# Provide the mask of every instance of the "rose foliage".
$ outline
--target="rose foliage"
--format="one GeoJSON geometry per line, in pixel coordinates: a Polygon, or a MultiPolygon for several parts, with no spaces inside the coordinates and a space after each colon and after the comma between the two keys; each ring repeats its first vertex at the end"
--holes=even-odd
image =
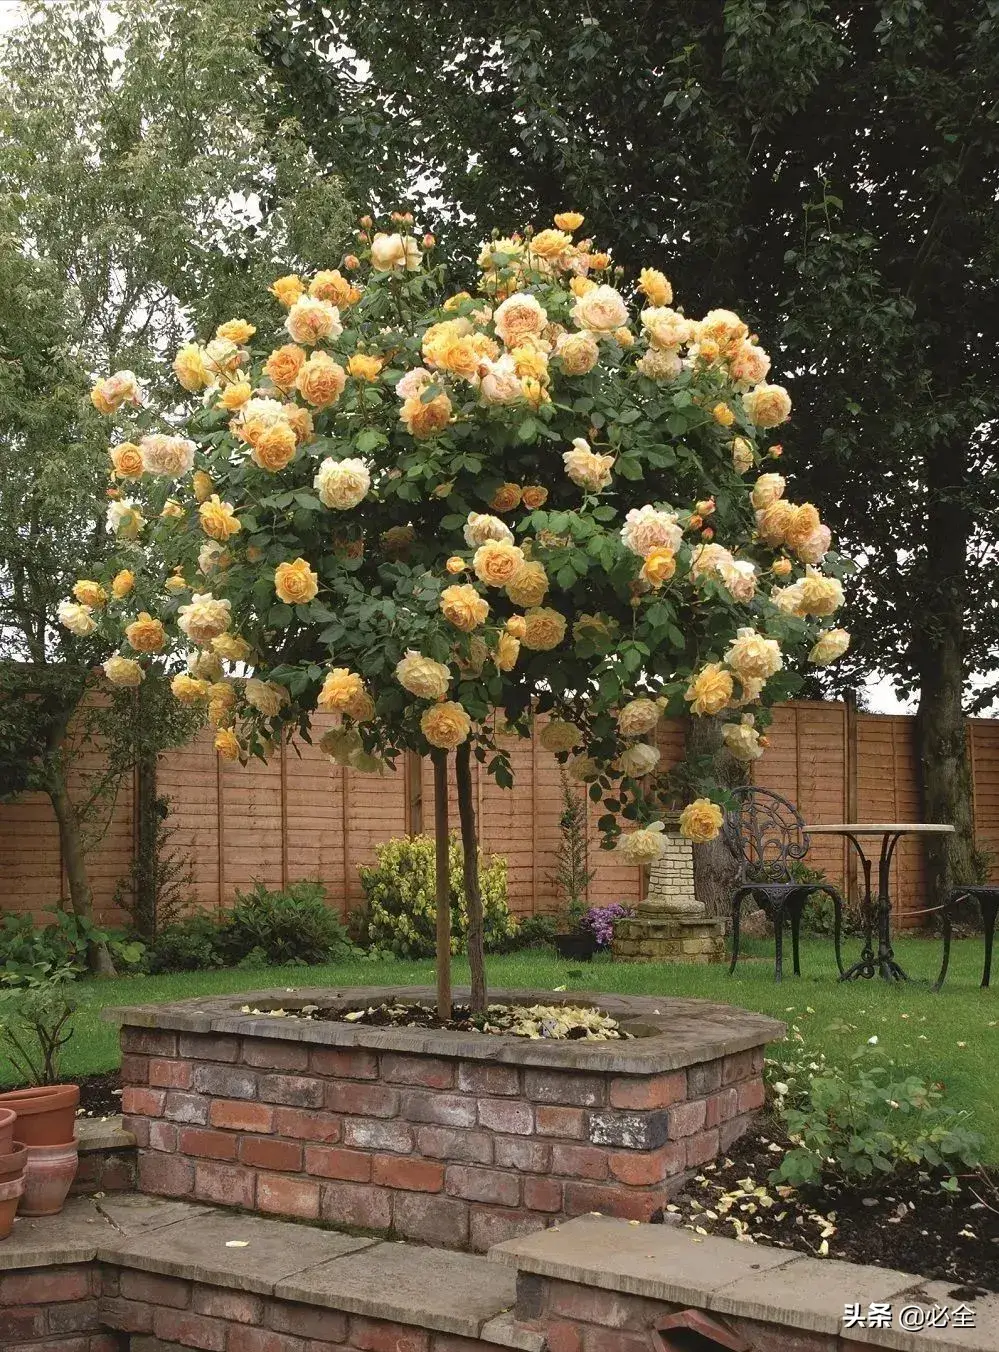
{"type": "MultiPolygon", "coordinates": [[[[308,735],[317,710],[327,713],[321,745],[335,761],[378,773],[404,749],[449,751],[467,740],[501,783],[511,783],[501,732],[527,734],[533,710],[549,714],[541,740],[607,809],[600,826],[633,863],[659,856],[657,723],[665,713],[723,717],[728,750],[745,761],[761,755],[767,706],[793,692],[802,664],[834,661],[850,640],[834,623],[850,564],[835,553],[815,506],[790,500],[783,478],[763,463],[781,453],[772,436],[792,411],[787,391],[769,380],[770,358],[734,312],[715,308],[697,320],[674,306],[670,281],[652,268],[627,283],[607,252],[580,236],[581,216],[563,212],[546,228],[492,239],[482,247],[476,293],[448,291],[432,237],[415,235],[410,217],[395,214],[382,230],[366,217],[339,270],[276,279],[270,311],[231,321],[178,351],[174,365],[187,410],[151,408],[127,371],[98,381],[92,400],[112,420],[110,529],[117,543],[106,577],[80,580],[60,619],[79,633],[98,626],[120,646],[105,668],[112,684],[138,684],[151,662],[172,663],[174,695],[207,711],[222,757],[265,756],[280,739],[308,735]],[[643,828],[618,837],[621,816],[643,828]]],[[[705,797],[685,808],[681,829],[699,842],[717,835],[722,811],[705,797]]]]}

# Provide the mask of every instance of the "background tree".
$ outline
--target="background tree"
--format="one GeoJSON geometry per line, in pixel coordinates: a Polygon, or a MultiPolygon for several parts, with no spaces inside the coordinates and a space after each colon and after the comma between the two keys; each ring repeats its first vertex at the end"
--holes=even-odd
{"type": "Polygon", "coordinates": [[[930,847],[930,882],[940,891],[977,873],[963,712],[985,709],[996,697],[997,595],[996,323],[999,17],[991,0],[880,0],[867,4],[747,0],[616,0],[567,12],[545,0],[417,0],[403,8],[382,0],[359,6],[325,0],[287,0],[263,36],[264,49],[320,160],[344,165],[354,197],[363,202],[412,200],[425,218],[450,219],[449,248],[465,266],[492,222],[540,219],[567,203],[585,213],[589,230],[614,239],[618,263],[664,266],[692,313],[721,294],[762,333],[775,334],[797,407],[787,438],[810,495],[827,504],[833,529],[867,565],[847,616],[856,641],[833,689],[856,684],[872,671],[886,672],[901,695],[918,695],[917,733],[926,817],[955,822],[958,834],[930,847]]]}
{"type": "MultiPolygon", "coordinates": [[[[76,748],[100,737],[109,754],[108,773],[89,783],[76,803],[67,789],[67,731],[81,707],[91,671],[110,651],[95,638],[76,638],[55,624],[57,604],[78,578],[91,578],[106,551],[106,441],[94,435],[99,419],[87,396],[96,371],[126,367],[152,388],[163,388],[168,352],[194,321],[211,323],[214,306],[226,312],[234,293],[249,302],[273,280],[275,257],[323,262],[346,225],[336,178],[318,171],[293,122],[269,117],[261,92],[266,70],[251,37],[264,12],[259,5],[210,0],[196,11],[183,4],[74,0],[52,5],[32,1],[0,47],[0,492],[0,654],[4,699],[0,719],[0,761],[6,790],[36,788],[49,793],[57,817],[72,906],[83,919],[92,913],[84,855],[104,812],[90,815],[87,840],[80,809],[107,802],[125,769],[137,760],[149,778],[159,748],[190,732],[192,722],[148,717],[157,696],[152,684],[141,693],[142,713],[131,696],[102,721],[99,706],[76,724],[76,748]]],[[[91,961],[107,969],[107,955],[95,950],[91,961]]]]}

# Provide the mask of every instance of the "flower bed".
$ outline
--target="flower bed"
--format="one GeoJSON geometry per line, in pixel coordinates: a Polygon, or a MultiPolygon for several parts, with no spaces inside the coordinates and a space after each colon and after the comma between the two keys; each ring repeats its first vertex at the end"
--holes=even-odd
{"type": "Polygon", "coordinates": [[[539,1039],[445,1029],[367,1026],[356,1021],[242,1013],[242,1007],[293,1011],[309,1005],[346,1014],[390,1001],[427,1001],[429,989],[280,991],[121,1010],[125,1126],[138,1138],[140,1190],[372,1230],[457,1248],[484,1249],[498,1240],[593,1210],[644,1221],[657,1215],[691,1170],[714,1158],[748,1127],[763,1101],[762,1065],[765,1044],[783,1033],[782,1025],[760,1015],[702,1001],[579,996],[561,1002],[550,992],[497,992],[498,1004],[596,1006],[632,1036],[613,1040],[539,1039]]]}

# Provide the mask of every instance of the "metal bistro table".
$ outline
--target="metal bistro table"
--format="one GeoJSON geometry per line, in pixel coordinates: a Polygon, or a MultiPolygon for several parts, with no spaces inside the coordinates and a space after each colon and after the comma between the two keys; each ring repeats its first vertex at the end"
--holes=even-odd
{"type": "Polygon", "coordinates": [[[810,825],[805,828],[808,834],[837,834],[846,836],[858,854],[864,872],[864,888],[863,911],[865,926],[865,944],[860,959],[844,972],[839,980],[844,981],[861,977],[871,978],[878,974],[887,981],[903,981],[909,978],[895,960],[891,943],[891,913],[890,878],[893,855],[900,838],[908,834],[951,834],[956,829],[951,825],[936,823],[841,823],[810,825]],[[858,836],[882,836],[878,870],[877,897],[872,896],[872,859],[867,858],[858,836]],[[877,952],[874,948],[875,924],[877,933],[877,952]]]}

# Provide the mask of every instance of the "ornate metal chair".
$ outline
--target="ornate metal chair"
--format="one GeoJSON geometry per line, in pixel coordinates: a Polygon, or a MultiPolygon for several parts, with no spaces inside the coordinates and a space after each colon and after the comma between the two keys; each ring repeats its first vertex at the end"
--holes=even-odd
{"type": "Polygon", "coordinates": [[[941,908],[944,950],[941,971],[932,990],[940,991],[948,971],[952,933],[951,911],[963,900],[973,900],[979,904],[983,922],[985,945],[984,964],[981,988],[988,988],[990,984],[994,938],[999,907],[999,885],[982,885],[957,887],[941,908]]]}
{"type": "Polygon", "coordinates": [[[748,896],[755,898],[775,927],[775,981],[783,980],[783,932],[785,911],[790,919],[794,975],[800,975],[799,946],[801,916],[809,893],[820,891],[830,896],[834,907],[834,946],[838,972],[844,972],[841,955],[842,899],[838,891],[828,884],[795,880],[792,869],[793,863],[804,859],[811,844],[802,818],[790,802],[769,789],[746,785],[732,790],[737,804],[727,813],[723,826],[723,839],[738,863],[738,881],[732,897],[732,954],[730,974],[734,971],[739,957],[741,907],[748,896]]]}

